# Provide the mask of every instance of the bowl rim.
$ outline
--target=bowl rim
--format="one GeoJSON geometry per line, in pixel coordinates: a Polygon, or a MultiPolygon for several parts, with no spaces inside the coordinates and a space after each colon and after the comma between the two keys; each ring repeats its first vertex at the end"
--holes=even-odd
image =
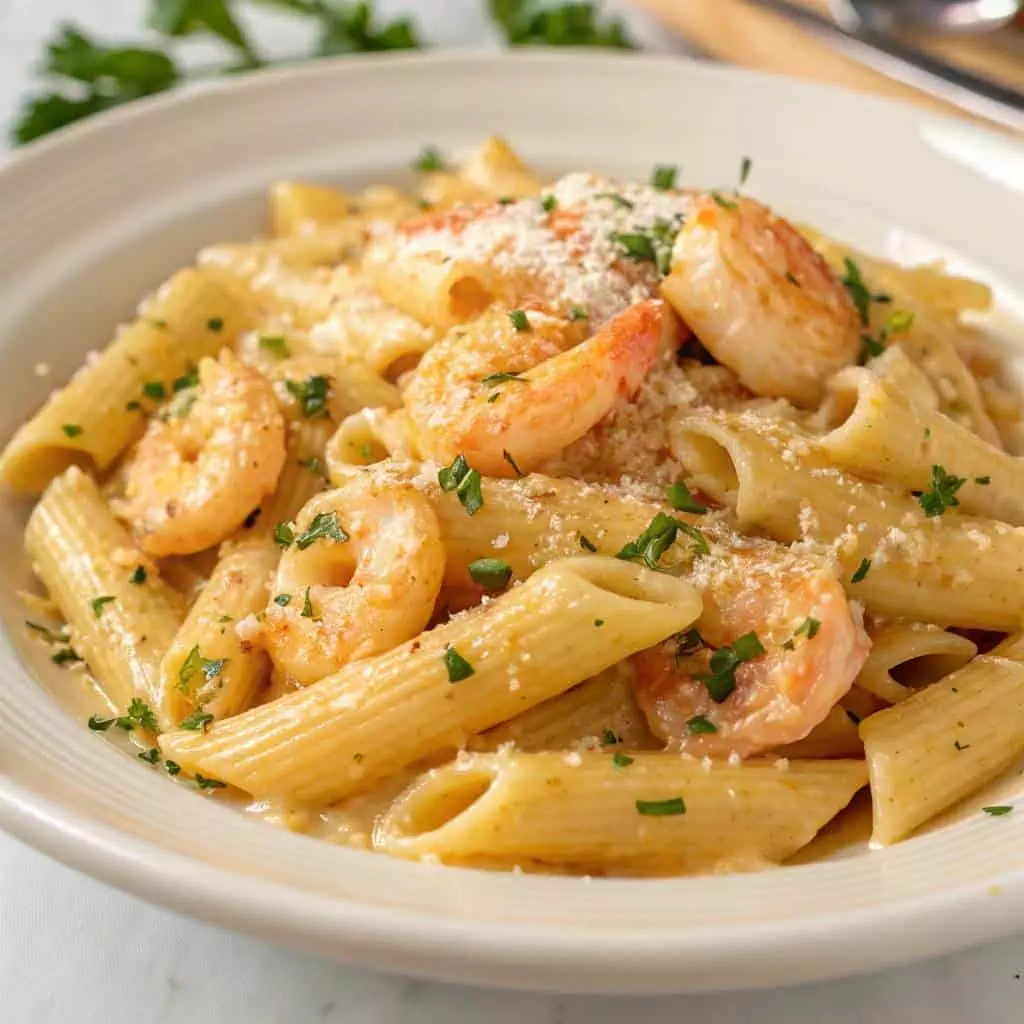
{"type": "MultiPolygon", "coordinates": [[[[134,895],[205,920],[314,950],[330,942],[344,959],[376,968],[385,955],[392,970],[465,982],[465,963],[473,963],[480,984],[595,992],[668,992],[703,988],[690,977],[680,987],[669,980],[674,965],[687,964],[687,971],[729,957],[736,965],[749,964],[779,964],[808,951],[819,940],[828,942],[843,967],[806,973],[806,979],[850,973],[938,954],[1014,930],[1024,912],[1024,867],[1011,867],[996,876],[910,897],[888,907],[866,906],[818,919],[772,920],[751,924],[669,928],[652,927],[648,932],[608,933],[545,923],[529,924],[440,916],[309,893],[197,860],[65,807],[23,787],[0,769],[0,827],[49,856],[134,895]],[[955,915],[956,929],[944,927],[955,915]]],[[[573,62],[598,68],[630,62],[713,81],[740,81],[797,99],[813,87],[832,101],[909,122],[926,115],[903,102],[752,70],[714,66],[687,58],[526,48],[504,53],[474,51],[354,55],[215,80],[139,100],[56,132],[0,160],[0,189],[6,173],[155,115],[163,110],[195,105],[208,95],[259,92],[298,79],[331,79],[369,69],[420,63],[434,68],[514,62],[545,67],[573,62]]],[[[928,121],[963,126],[962,121],[928,112],[928,121]]],[[[970,124],[970,129],[1007,143],[1002,134],[970,124]]]]}

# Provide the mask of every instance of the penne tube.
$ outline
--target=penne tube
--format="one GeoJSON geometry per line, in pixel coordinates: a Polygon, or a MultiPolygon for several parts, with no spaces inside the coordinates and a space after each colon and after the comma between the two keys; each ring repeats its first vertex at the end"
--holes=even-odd
{"type": "Polygon", "coordinates": [[[453,763],[426,773],[397,800],[375,830],[375,847],[393,855],[462,864],[561,866],[594,873],[633,872],[668,874],[754,869],[783,861],[807,843],[866,784],[866,767],[859,761],[748,762],[736,766],[686,759],[667,753],[634,752],[616,759],[609,752],[505,753],[462,756],[453,763]]]}
{"type": "Polygon", "coordinates": [[[600,744],[610,748],[635,750],[660,749],[663,745],[651,732],[633,695],[629,665],[620,664],[486,732],[471,742],[472,749],[493,751],[510,742],[516,749],[528,752],[570,749],[582,743],[600,744]]]}
{"type": "Polygon", "coordinates": [[[146,413],[156,407],[143,388],[158,385],[170,395],[173,382],[206,356],[213,356],[250,324],[247,311],[222,287],[198,270],[183,270],[170,279],[144,306],[144,316],[121,329],[108,347],[93,361],[81,368],[66,386],[52,394],[43,408],[15,434],[0,459],[0,480],[21,491],[38,493],[58,474],[73,464],[104,471],[145,431],[146,413]]]}
{"type": "Polygon", "coordinates": [[[870,716],[859,726],[868,764],[874,808],[872,842],[883,846],[895,842],[999,775],[1024,753],[1024,643],[1019,635],[898,704],[870,716]]]}
{"type": "Polygon", "coordinates": [[[808,541],[831,544],[851,594],[863,600],[870,611],[879,616],[906,617],[942,625],[1005,631],[1016,628],[1020,618],[1019,581],[1024,578],[1024,529],[951,511],[928,519],[916,499],[886,487],[856,479],[835,468],[814,441],[781,424],[741,415],[687,418],[678,425],[675,440],[679,456],[692,472],[692,482],[715,500],[733,509],[741,527],[758,529],[783,542],[808,541]]]}
{"type": "Polygon", "coordinates": [[[163,753],[191,771],[216,778],[258,796],[276,795],[304,802],[329,802],[340,799],[420,759],[457,747],[471,737],[548,699],[690,624],[700,612],[700,599],[689,585],[668,576],[612,559],[590,558],[555,562],[473,614],[462,615],[385,654],[355,662],[298,692],[216,724],[204,735],[177,731],[161,738],[163,753]]]}
{"type": "Polygon", "coordinates": [[[358,213],[359,208],[353,196],[339,189],[322,185],[293,181],[281,181],[272,185],[269,191],[269,210],[272,232],[277,237],[313,232],[329,223],[339,221],[358,213]]]}
{"type": "Polygon", "coordinates": [[[491,136],[458,167],[457,175],[460,180],[492,199],[509,197],[516,199],[536,195],[541,191],[542,183],[502,137],[491,136]]]}
{"type": "Polygon", "coordinates": [[[886,384],[907,400],[913,408],[924,411],[936,411],[939,406],[938,397],[929,379],[915,364],[897,342],[889,345],[881,355],[869,361],[870,370],[886,384]]]}
{"type": "Polygon", "coordinates": [[[1024,525],[1024,459],[1012,456],[937,410],[918,407],[897,387],[878,377],[870,368],[850,367],[835,376],[830,385],[837,425],[818,442],[824,452],[836,465],[904,490],[927,492],[932,486],[937,472],[962,478],[954,496],[963,511],[1000,520],[1016,526],[1024,525]]]}
{"type": "Polygon", "coordinates": [[[149,567],[149,561],[136,549],[129,534],[111,513],[91,478],[75,466],[65,471],[47,488],[30,516],[25,537],[26,548],[36,572],[69,625],[74,648],[87,663],[101,690],[114,707],[125,710],[133,698],[141,698],[157,712],[159,700],[160,663],[184,618],[181,598],[149,567]]]}
{"type": "Polygon", "coordinates": [[[977,654],[977,646],[968,638],[931,624],[908,621],[895,621],[869,625],[868,632],[873,645],[856,681],[859,686],[888,704],[898,703],[913,694],[915,690],[932,684],[967,664],[977,654]]]}

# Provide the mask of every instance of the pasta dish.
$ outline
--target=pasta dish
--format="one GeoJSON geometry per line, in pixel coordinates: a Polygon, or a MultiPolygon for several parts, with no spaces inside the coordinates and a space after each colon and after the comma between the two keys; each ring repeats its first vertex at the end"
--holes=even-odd
{"type": "MultiPolygon", "coordinates": [[[[752,161],[743,159],[735,186],[713,192],[683,186],[667,164],[635,183],[579,171],[545,184],[497,137],[452,168],[428,146],[413,189],[376,185],[353,194],[319,184],[280,182],[270,189],[271,234],[250,244],[212,244],[157,290],[10,441],[0,460],[0,482],[37,497],[24,540],[41,592],[26,595],[26,633],[91,694],[89,728],[177,783],[293,830],[397,856],[466,866],[582,874],[666,875],[755,869],[788,861],[854,803],[871,806],[873,845],[897,842],[1005,773],[1024,752],[1024,468],[1016,455],[1021,405],[976,317],[992,304],[989,287],[933,264],[908,268],[863,255],[777,215],[747,192],[752,161]]],[[[978,808],[993,818],[1013,811],[1004,802],[978,808]]]]}

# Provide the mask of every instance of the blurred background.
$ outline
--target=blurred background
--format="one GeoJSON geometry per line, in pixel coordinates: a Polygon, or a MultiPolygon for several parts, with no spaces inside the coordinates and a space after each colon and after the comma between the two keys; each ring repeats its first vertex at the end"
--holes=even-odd
{"type": "Polygon", "coordinates": [[[673,52],[820,81],[918,103],[940,112],[962,114],[1024,132],[1024,0],[610,0],[606,4],[539,0],[378,0],[377,4],[344,0],[0,0],[0,112],[12,145],[27,142],[74,121],[146,95],[222,75],[256,70],[263,66],[349,53],[443,47],[574,46],[673,52]]]}

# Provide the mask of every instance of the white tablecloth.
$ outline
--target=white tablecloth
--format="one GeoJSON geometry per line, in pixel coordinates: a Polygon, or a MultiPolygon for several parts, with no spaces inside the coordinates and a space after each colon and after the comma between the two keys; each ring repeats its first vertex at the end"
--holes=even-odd
{"type": "MultiPolygon", "coordinates": [[[[1024,936],[925,964],[844,981],[762,993],[639,999],[582,998],[488,992],[357,971],[224,932],[157,909],[75,874],[0,834],[0,1024],[271,1024],[321,1021],[339,1024],[456,1024],[485,1021],[489,1024],[684,1024],[691,1021],[737,1024],[1014,1024],[1024,1021],[1024,936]]],[[[132,37],[145,17],[146,0],[0,0],[0,126],[8,124],[26,88],[44,40],[60,18],[73,18],[101,35],[132,37]]],[[[494,40],[480,11],[484,0],[426,0],[419,4],[393,2],[377,4],[384,11],[413,10],[433,41],[448,45],[477,45],[494,40]]],[[[662,50],[674,44],[649,24],[633,21],[642,40],[662,50]]],[[[296,50],[301,39],[282,33],[274,42],[284,52],[296,50]]]]}

